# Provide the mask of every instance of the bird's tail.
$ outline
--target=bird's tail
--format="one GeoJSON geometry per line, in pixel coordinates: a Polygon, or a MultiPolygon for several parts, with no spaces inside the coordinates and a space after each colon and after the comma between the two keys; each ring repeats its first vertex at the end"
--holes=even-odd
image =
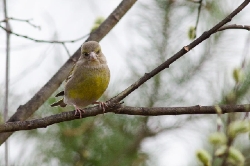
{"type": "Polygon", "coordinates": [[[65,107],[67,104],[64,103],[63,98],[58,101],[50,105],[52,107],[56,106],[65,107]]]}

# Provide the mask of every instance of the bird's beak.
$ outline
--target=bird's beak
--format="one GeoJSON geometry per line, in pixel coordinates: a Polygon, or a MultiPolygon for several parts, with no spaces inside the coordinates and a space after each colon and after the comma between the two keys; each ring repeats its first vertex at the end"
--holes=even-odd
{"type": "Polygon", "coordinates": [[[97,60],[97,54],[94,52],[90,52],[90,60],[94,61],[97,60]]]}

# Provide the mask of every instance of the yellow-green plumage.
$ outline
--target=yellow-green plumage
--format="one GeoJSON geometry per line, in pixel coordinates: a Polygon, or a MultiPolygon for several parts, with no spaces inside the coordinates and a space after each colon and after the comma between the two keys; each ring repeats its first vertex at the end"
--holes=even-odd
{"type": "MultiPolygon", "coordinates": [[[[66,81],[64,93],[64,100],[63,100],[65,104],[73,105],[77,108],[81,109],[94,102],[99,99],[104,92],[108,86],[110,78],[110,72],[105,57],[101,51],[100,45],[97,42],[91,41],[83,44],[81,50],[82,55],[81,56],[75,65],[66,81]]],[[[62,102],[58,102],[51,105],[54,106],[63,105],[62,102]]]]}
{"type": "Polygon", "coordinates": [[[107,66],[101,65],[99,68],[95,67],[87,68],[83,67],[83,70],[80,71],[86,71],[78,74],[82,75],[80,77],[76,72],[76,77],[72,77],[73,80],[74,78],[74,82],[69,81],[65,87],[65,103],[68,103],[73,104],[79,107],[80,108],[82,108],[94,102],[98,99],[99,99],[106,89],[108,85],[110,76],[109,75],[109,71],[107,66]]]}

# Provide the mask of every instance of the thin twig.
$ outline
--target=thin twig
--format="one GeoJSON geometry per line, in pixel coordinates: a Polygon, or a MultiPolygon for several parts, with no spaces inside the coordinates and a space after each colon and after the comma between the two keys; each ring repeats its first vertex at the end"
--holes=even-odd
{"type": "Polygon", "coordinates": [[[187,0],[193,3],[200,3],[200,0],[187,0]]]}
{"type": "MultiPolygon", "coordinates": [[[[113,105],[108,105],[109,107],[105,111],[110,112],[117,114],[137,115],[146,116],[172,115],[203,114],[218,114],[217,109],[218,106],[199,106],[199,105],[188,107],[152,107],[154,108],[148,107],[135,107],[123,106],[119,104],[113,105]]],[[[0,133],[5,132],[15,131],[22,130],[29,130],[39,128],[44,128],[50,125],[57,123],[74,120],[75,119],[79,119],[79,115],[75,116],[75,111],[68,111],[70,112],[65,112],[58,114],[53,115],[39,119],[25,121],[9,122],[0,125],[0,133]]],[[[250,104],[246,104],[244,105],[224,105],[220,106],[221,111],[222,114],[236,112],[250,112],[250,104]]],[[[84,113],[81,118],[84,118],[98,115],[99,114],[103,114],[103,110],[99,108],[99,105],[94,107],[86,108],[84,113]]]]}
{"type": "MultiPolygon", "coordinates": [[[[5,88],[4,105],[4,122],[6,122],[8,118],[8,107],[9,89],[9,78],[10,58],[10,33],[8,32],[6,32],[6,63],[5,80],[5,88]]],[[[6,140],[5,145],[5,166],[8,166],[8,143],[6,140]]],[[[8,18],[7,9],[7,4],[6,0],[3,0],[4,14],[4,18],[6,19],[8,18]]],[[[10,31],[11,31],[11,28],[9,23],[8,20],[6,20],[5,25],[7,30],[10,31]]]]}
{"type": "Polygon", "coordinates": [[[226,25],[218,29],[218,31],[221,31],[231,29],[241,29],[250,31],[250,26],[248,25],[241,25],[233,24],[231,25],[226,25]]]}
{"type": "Polygon", "coordinates": [[[65,44],[66,43],[62,43],[62,45],[66,51],[69,57],[71,56],[69,51],[65,44]]]}
{"type": "Polygon", "coordinates": [[[32,19],[21,19],[10,17],[8,18],[3,19],[5,20],[0,21],[0,24],[2,22],[6,22],[10,20],[24,22],[28,24],[33,27],[38,29],[41,30],[41,27],[36,25],[32,23],[31,22],[32,19]]]}
{"type": "Polygon", "coordinates": [[[201,11],[202,3],[203,0],[199,0],[199,4],[197,17],[196,21],[195,28],[194,27],[195,34],[194,38],[196,38],[197,32],[196,34],[197,30],[197,29],[199,21],[201,11]]]}
{"type": "Polygon", "coordinates": [[[58,44],[67,43],[73,43],[81,40],[89,36],[89,34],[87,34],[79,38],[72,40],[59,41],[57,40],[43,40],[37,39],[27,36],[19,34],[7,29],[2,26],[0,26],[0,28],[4,30],[9,33],[14,35],[20,37],[33,41],[41,43],[54,43],[58,44]]]}

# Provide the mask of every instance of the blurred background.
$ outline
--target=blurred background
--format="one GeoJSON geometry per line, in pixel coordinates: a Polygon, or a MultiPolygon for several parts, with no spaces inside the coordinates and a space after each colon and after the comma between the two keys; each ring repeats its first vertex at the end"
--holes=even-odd
{"type": "MultiPolygon", "coordinates": [[[[196,158],[196,151],[203,148],[212,155],[215,147],[208,141],[210,134],[218,131],[218,119],[221,120],[221,132],[226,132],[228,115],[224,115],[220,118],[216,115],[188,115],[149,117],[138,116],[108,114],[56,124],[43,129],[16,132],[9,139],[9,165],[27,166],[38,165],[114,166],[145,166],[149,165],[162,166],[194,166],[202,165],[196,158]]],[[[111,82],[101,100],[106,100],[122,91],[142,76],[156,67],[193,40],[196,32],[197,37],[223,19],[237,7],[242,1],[235,1],[229,0],[223,1],[203,0],[198,25],[195,31],[199,5],[198,1],[176,0],[139,0],[122,19],[100,43],[109,65],[111,72],[111,82]]],[[[228,104],[244,104],[249,103],[250,74],[249,57],[250,35],[248,31],[242,30],[226,30],[215,34],[182,57],[165,70],[148,81],[124,100],[126,106],[158,107],[228,104]]],[[[119,4],[121,0],[94,0],[90,1],[84,0],[67,1],[63,0],[46,0],[42,1],[22,0],[9,0],[7,4],[8,16],[20,19],[31,19],[32,23],[40,28],[34,27],[24,22],[11,20],[10,23],[12,31],[35,39],[46,40],[74,40],[89,33],[98,19],[107,17],[119,4]]],[[[15,111],[19,105],[24,104],[47,82],[66,61],[69,57],[65,49],[61,44],[39,43],[24,38],[11,35],[10,42],[9,118],[15,111]]],[[[6,31],[0,29],[0,100],[1,124],[3,121],[2,115],[4,100],[6,31]]],[[[39,118],[74,109],[71,107],[63,108],[52,108],[48,106],[56,100],[53,95],[30,119],[39,118]]],[[[245,165],[250,165],[250,147],[248,134],[241,134],[234,140],[234,146],[245,155],[245,165]]],[[[229,23],[245,25],[250,23],[249,11],[249,5],[229,23]]],[[[76,42],[65,44],[71,55],[79,48],[86,38],[84,38],[76,42]]],[[[4,165],[4,145],[0,145],[0,165],[4,165]]],[[[234,116],[234,120],[240,120],[246,115],[242,113],[234,116]]],[[[212,165],[221,165],[222,160],[215,158],[212,165]]],[[[0,20],[5,19],[1,9],[0,20]]],[[[0,7],[2,10],[4,5],[0,3],[0,7]]],[[[64,87],[60,87],[57,92],[64,87]]]]}

